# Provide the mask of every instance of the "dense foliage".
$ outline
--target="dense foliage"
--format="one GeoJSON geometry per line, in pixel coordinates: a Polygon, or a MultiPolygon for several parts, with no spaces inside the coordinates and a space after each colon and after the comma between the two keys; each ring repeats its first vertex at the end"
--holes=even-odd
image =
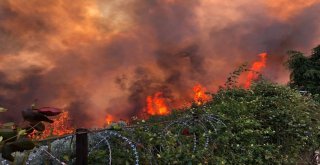
{"type": "MultiPolygon", "coordinates": [[[[153,117],[146,121],[137,120],[134,128],[126,129],[117,126],[116,132],[132,140],[137,148],[137,153],[139,153],[139,160],[141,164],[256,164],[293,164],[299,162],[311,162],[312,153],[319,147],[320,137],[320,122],[319,103],[315,102],[311,97],[303,96],[297,91],[285,86],[278,85],[263,81],[260,81],[247,90],[237,87],[220,89],[214,96],[214,100],[202,106],[195,106],[184,111],[176,111],[168,116],[153,117]],[[209,115],[218,117],[224,124],[218,122],[208,117],[209,115]],[[176,122],[165,122],[172,120],[176,122]]],[[[112,161],[116,164],[131,164],[135,162],[134,151],[127,142],[118,137],[114,139],[110,138],[112,153],[112,161]],[[112,145],[117,141],[116,145],[112,145]]],[[[109,152],[106,144],[99,149],[95,150],[95,154],[90,155],[90,163],[92,164],[108,162],[108,156],[109,152]]]]}
{"type": "MultiPolygon", "coordinates": [[[[310,162],[313,151],[319,146],[320,118],[319,105],[311,98],[307,96],[302,96],[299,92],[286,87],[262,81],[252,86],[250,90],[234,87],[235,88],[222,89],[215,95],[212,101],[203,106],[192,108],[161,120],[167,120],[171,118],[180,118],[191,113],[210,114],[214,114],[220,118],[225,124],[216,133],[211,126],[210,135],[210,141],[208,147],[199,146],[196,150],[192,150],[192,136],[181,136],[181,130],[187,128],[182,126],[174,129],[163,139],[159,126],[152,127],[147,130],[135,130],[135,136],[142,142],[144,147],[149,147],[154,154],[152,147],[160,146],[164,146],[160,152],[155,155],[156,162],[162,164],[173,163],[171,164],[202,163],[231,164],[264,164],[267,162],[273,164],[289,164],[299,162],[310,162]],[[176,141],[180,141],[185,145],[180,145],[176,141]]],[[[197,124],[189,128],[190,135],[195,133],[199,135],[199,145],[204,144],[206,131],[197,124]]]]}
{"type": "Polygon", "coordinates": [[[290,82],[290,86],[293,87],[297,88],[301,90],[305,90],[311,93],[316,94],[320,94],[320,45],[313,49],[312,54],[308,57],[307,57],[302,53],[298,51],[291,51],[287,54],[289,54],[288,67],[290,69],[291,73],[290,82]]]}
{"type": "Polygon", "coordinates": [[[252,86],[251,90],[246,90],[239,88],[228,89],[219,91],[215,96],[213,101],[210,105],[210,109],[213,113],[217,113],[223,120],[227,126],[225,130],[219,134],[215,141],[217,148],[214,156],[216,160],[220,159],[229,164],[264,164],[267,162],[273,164],[291,164],[300,161],[305,162],[309,160],[311,154],[319,145],[320,117],[319,106],[312,98],[300,96],[300,93],[287,87],[262,81],[252,86]]]}
{"type": "MultiPolygon", "coordinates": [[[[22,115],[25,121],[26,121],[24,126],[19,126],[13,122],[3,123],[5,124],[0,124],[0,152],[2,158],[12,162],[15,160],[13,155],[17,152],[21,152],[35,148],[35,144],[29,136],[33,133],[35,135],[40,134],[45,130],[45,126],[42,121],[44,121],[52,123],[53,121],[46,116],[55,116],[61,114],[60,110],[55,108],[47,107],[36,109],[34,103],[31,107],[22,111],[22,115]]],[[[6,108],[0,107],[0,113],[8,111],[6,108]]]]}
{"type": "MultiPolygon", "coordinates": [[[[132,164],[249,164],[284,164],[311,163],[313,152],[320,147],[320,104],[310,95],[303,95],[295,89],[261,80],[252,85],[250,89],[244,89],[235,85],[237,76],[241,73],[242,67],[227,81],[225,88],[220,88],[218,92],[212,95],[214,99],[200,106],[194,105],[189,108],[173,111],[169,116],[153,116],[147,120],[134,118],[130,125],[122,121],[114,123],[107,130],[89,133],[89,164],[112,164],[132,164]]],[[[75,161],[75,139],[71,136],[50,143],[46,142],[41,144],[31,152],[26,152],[20,156],[20,162],[26,161],[30,164],[37,164],[47,162],[54,164],[65,162],[72,165],[75,161]]]]}
{"type": "MultiPolygon", "coordinates": [[[[7,122],[9,123],[0,124],[0,149],[1,157],[10,161],[14,161],[14,157],[13,157],[12,153],[19,151],[21,152],[25,150],[29,150],[34,148],[34,143],[29,139],[25,137],[30,130],[26,128],[21,128],[17,127],[15,123],[11,122],[7,122]]],[[[0,106],[0,113],[5,112],[8,110],[0,106]]]]}

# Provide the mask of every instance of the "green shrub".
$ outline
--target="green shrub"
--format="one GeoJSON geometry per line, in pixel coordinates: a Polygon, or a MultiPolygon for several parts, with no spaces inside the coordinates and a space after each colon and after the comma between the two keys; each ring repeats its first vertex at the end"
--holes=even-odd
{"type": "Polygon", "coordinates": [[[299,161],[308,162],[312,153],[319,145],[320,120],[319,106],[312,98],[301,96],[299,92],[284,86],[278,85],[263,81],[254,84],[250,90],[246,90],[239,88],[225,89],[221,89],[218,93],[214,95],[214,101],[210,103],[210,111],[221,117],[227,126],[225,130],[219,135],[215,141],[216,145],[215,155],[212,155],[214,162],[223,161],[229,164],[263,164],[267,163],[274,164],[292,164],[299,161]]]}

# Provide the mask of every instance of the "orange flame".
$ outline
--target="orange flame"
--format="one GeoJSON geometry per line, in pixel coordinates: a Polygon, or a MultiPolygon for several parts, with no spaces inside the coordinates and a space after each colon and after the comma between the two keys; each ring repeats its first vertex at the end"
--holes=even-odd
{"type": "Polygon", "coordinates": [[[266,63],[267,53],[261,53],[260,55],[259,53],[260,59],[260,61],[258,61],[254,62],[250,69],[250,71],[248,75],[247,74],[246,82],[244,86],[244,87],[248,89],[249,87],[250,89],[251,83],[252,81],[257,79],[258,77],[257,71],[258,72],[260,72],[262,68],[263,69],[266,65],[266,63]]]}
{"type": "Polygon", "coordinates": [[[110,125],[114,120],[114,119],[111,115],[107,115],[105,118],[105,123],[106,125],[110,125]]]}
{"type": "Polygon", "coordinates": [[[194,95],[194,99],[193,97],[194,102],[198,105],[200,105],[208,101],[209,101],[210,97],[205,93],[206,89],[199,84],[198,84],[193,87],[194,95]]]}
{"type": "Polygon", "coordinates": [[[168,106],[166,104],[165,99],[161,96],[163,95],[162,92],[156,92],[152,98],[152,96],[148,96],[146,99],[146,112],[151,115],[166,115],[170,113],[168,106]]]}
{"type": "Polygon", "coordinates": [[[50,136],[59,136],[72,133],[74,132],[74,128],[70,125],[69,120],[70,120],[69,116],[69,112],[66,111],[58,115],[56,119],[54,119],[54,123],[44,125],[46,126],[46,127],[45,131],[40,135],[35,135],[37,134],[34,132],[28,136],[34,139],[44,139],[50,136]]]}
{"type": "Polygon", "coordinates": [[[70,118],[69,117],[69,113],[66,111],[59,115],[54,121],[54,123],[48,125],[48,127],[43,133],[44,136],[50,136],[50,134],[56,136],[60,136],[66,134],[72,133],[75,130],[70,126],[69,122],[70,118]]]}

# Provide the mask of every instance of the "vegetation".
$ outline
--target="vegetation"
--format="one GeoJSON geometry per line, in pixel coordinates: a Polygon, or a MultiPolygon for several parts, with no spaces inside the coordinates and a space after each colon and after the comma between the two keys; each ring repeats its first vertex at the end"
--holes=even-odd
{"type": "Polygon", "coordinates": [[[225,131],[221,132],[215,141],[217,144],[217,150],[214,156],[221,159],[228,164],[263,164],[266,162],[273,164],[290,164],[300,161],[308,161],[312,152],[319,146],[320,116],[318,103],[314,102],[312,98],[300,96],[300,93],[287,87],[278,85],[263,81],[256,83],[249,91],[239,88],[228,89],[219,91],[215,96],[214,100],[210,105],[211,111],[221,117],[227,126],[225,131]],[[307,154],[307,158],[302,156],[307,154]]]}
{"type": "MultiPolygon", "coordinates": [[[[271,164],[293,164],[299,162],[311,162],[311,157],[314,151],[319,147],[320,141],[320,120],[319,103],[315,102],[311,97],[303,96],[297,91],[288,87],[275,84],[262,80],[253,85],[249,90],[237,87],[227,88],[221,88],[217,93],[213,95],[214,99],[206,104],[201,106],[194,106],[184,111],[176,111],[168,116],[163,116],[153,117],[146,121],[136,121],[135,128],[125,129],[117,129],[118,133],[129,138],[136,142],[137,150],[141,164],[150,164],[150,162],[161,164],[264,164],[267,162],[271,164]],[[223,123],[211,120],[206,120],[209,116],[219,118],[223,123]],[[191,122],[181,122],[189,120],[191,122]],[[167,125],[171,125],[169,130],[167,125]],[[167,122],[172,120],[176,122],[167,122]]],[[[119,142],[123,147],[116,146],[112,146],[112,160],[119,164],[131,164],[135,162],[134,154],[126,142],[119,142]]],[[[104,147],[97,150],[90,157],[90,163],[95,164],[99,162],[107,162],[108,149],[106,145],[104,147]]],[[[110,139],[112,145],[115,139],[110,139]]]]}
{"type": "MultiPolygon", "coordinates": [[[[27,130],[22,128],[17,128],[15,124],[16,123],[10,122],[8,123],[2,124],[0,128],[0,150],[3,158],[8,159],[6,160],[14,161],[14,157],[12,155],[13,152],[28,150],[33,149],[35,145],[32,141],[25,137],[26,134],[27,136],[27,130]]],[[[6,109],[1,107],[1,108],[0,112],[4,112],[8,110],[6,109]]]]}
{"type": "MultiPolygon", "coordinates": [[[[291,76],[290,87],[276,84],[261,79],[255,83],[248,90],[237,86],[237,78],[242,72],[247,70],[244,65],[230,75],[224,87],[221,87],[217,93],[211,95],[214,99],[200,106],[194,105],[189,108],[173,111],[169,116],[153,116],[147,120],[136,119],[128,126],[123,122],[114,123],[106,130],[89,134],[89,164],[96,164],[122,164],[242,164],[282,164],[311,163],[314,151],[320,147],[320,102],[315,101],[320,91],[320,45],[313,50],[311,57],[305,57],[301,52],[291,51],[288,66],[292,72],[291,76]],[[306,90],[314,95],[305,95],[298,90],[306,90]]],[[[51,150],[52,155],[57,157],[53,162],[61,164],[60,160],[69,164],[73,164],[75,159],[74,148],[74,138],[71,136],[55,141],[49,145],[40,147],[29,155],[29,160],[34,162],[47,160],[40,150],[51,150]]]]}
{"type": "Polygon", "coordinates": [[[287,63],[289,68],[291,72],[290,81],[290,86],[294,88],[296,88],[300,90],[305,90],[313,94],[320,94],[320,45],[313,49],[312,54],[308,57],[307,57],[302,53],[298,51],[290,51],[288,52],[289,56],[289,59],[287,63]]]}
{"type": "MultiPolygon", "coordinates": [[[[45,130],[45,126],[42,121],[50,122],[54,122],[46,116],[55,116],[61,113],[58,109],[48,107],[37,109],[36,110],[33,104],[32,107],[22,111],[23,118],[27,121],[27,126],[17,126],[14,122],[10,122],[1,124],[0,129],[0,151],[2,158],[14,162],[14,157],[12,154],[16,152],[21,152],[35,148],[35,143],[27,136],[32,133],[37,134],[41,134],[45,130]]],[[[6,108],[0,107],[0,113],[8,111],[6,108]]]]}

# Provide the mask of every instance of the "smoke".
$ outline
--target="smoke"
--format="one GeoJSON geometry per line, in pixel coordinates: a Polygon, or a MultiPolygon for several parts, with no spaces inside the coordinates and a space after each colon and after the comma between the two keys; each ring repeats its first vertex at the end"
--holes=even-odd
{"type": "Polygon", "coordinates": [[[104,116],[109,115],[116,119],[127,119],[135,115],[139,115],[144,109],[146,97],[160,91],[173,108],[189,99],[192,92],[192,86],[199,83],[212,91],[222,84],[230,72],[243,63],[256,60],[259,53],[264,52],[270,54],[264,74],[273,81],[285,83],[288,78],[287,72],[283,66],[287,50],[294,49],[308,51],[320,43],[319,37],[320,29],[318,12],[320,8],[320,4],[315,0],[266,0],[262,1],[250,0],[228,1],[206,0],[143,0],[139,1],[129,0],[90,1],[80,0],[76,3],[60,0],[39,1],[35,0],[25,1],[1,0],[0,6],[0,104],[10,111],[1,115],[0,120],[21,120],[20,111],[28,106],[36,99],[38,106],[56,106],[70,112],[74,124],[78,126],[101,126],[104,122],[104,116]]]}

